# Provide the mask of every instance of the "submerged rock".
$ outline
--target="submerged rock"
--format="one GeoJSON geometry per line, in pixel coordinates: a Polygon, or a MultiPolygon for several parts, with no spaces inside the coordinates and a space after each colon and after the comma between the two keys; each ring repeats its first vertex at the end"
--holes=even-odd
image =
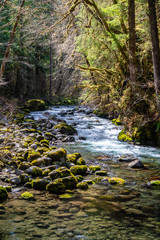
{"type": "Polygon", "coordinates": [[[34,195],[32,193],[28,192],[23,192],[25,193],[21,194],[21,197],[26,200],[33,200],[34,199],[34,195]]]}
{"type": "Polygon", "coordinates": [[[125,182],[125,180],[121,178],[117,177],[113,177],[109,179],[109,183],[112,184],[124,184],[125,182]]]}
{"type": "Polygon", "coordinates": [[[8,194],[6,188],[2,186],[0,186],[0,203],[1,203],[7,200],[8,196],[8,194]]]}

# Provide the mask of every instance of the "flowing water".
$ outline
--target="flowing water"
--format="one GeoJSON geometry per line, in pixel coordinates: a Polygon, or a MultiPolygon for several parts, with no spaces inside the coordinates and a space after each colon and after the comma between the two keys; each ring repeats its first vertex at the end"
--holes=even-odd
{"type": "MultiPolygon", "coordinates": [[[[143,240],[154,239],[160,239],[160,188],[147,188],[147,183],[151,178],[160,177],[160,149],[151,147],[136,146],[131,144],[118,141],[117,137],[122,127],[113,125],[111,121],[96,116],[92,114],[87,114],[83,107],[54,107],[44,112],[37,112],[31,113],[35,120],[53,115],[61,119],[74,126],[77,130],[76,142],[62,144],[68,153],[79,152],[85,158],[87,165],[96,164],[100,165],[102,169],[108,171],[108,176],[116,176],[125,179],[126,184],[121,186],[114,185],[110,185],[105,180],[90,186],[88,191],[77,190],[73,198],[69,200],[62,200],[57,197],[47,193],[34,192],[37,200],[30,202],[18,199],[7,202],[5,206],[5,211],[0,205],[0,230],[6,230],[2,236],[2,240],[9,240],[13,239],[22,240],[22,239],[29,240],[33,239],[74,240],[80,239],[89,240],[93,240],[122,239],[126,240],[139,239],[143,240]],[[119,162],[118,158],[123,155],[128,155],[139,159],[145,164],[146,168],[142,170],[134,170],[128,167],[128,163],[119,162]]],[[[94,177],[90,175],[85,179],[91,179],[94,177]]]]}

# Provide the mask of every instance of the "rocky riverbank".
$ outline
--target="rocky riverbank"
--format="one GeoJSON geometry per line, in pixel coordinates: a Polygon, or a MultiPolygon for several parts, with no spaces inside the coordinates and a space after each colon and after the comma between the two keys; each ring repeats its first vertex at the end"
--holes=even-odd
{"type": "MultiPolygon", "coordinates": [[[[25,115],[22,113],[17,113],[14,117],[11,122],[1,120],[0,127],[0,183],[1,187],[0,192],[0,200],[1,202],[6,200],[9,192],[9,197],[12,197],[15,192],[23,193],[21,198],[28,199],[33,198],[33,195],[29,191],[30,188],[42,191],[47,190],[49,193],[61,195],[61,198],[68,198],[73,196],[75,189],[80,189],[87,190],[90,184],[102,181],[106,181],[110,184],[124,184],[125,180],[118,177],[108,177],[107,169],[101,169],[101,166],[93,165],[88,166],[80,153],[67,154],[66,150],[61,147],[61,142],[74,142],[77,132],[75,128],[54,116],[50,116],[48,115],[46,119],[40,119],[36,121],[29,115],[25,115]],[[92,176],[92,180],[86,180],[86,175],[92,176]]],[[[141,161],[123,156],[118,161],[129,163],[128,167],[135,168],[145,168],[141,161]]],[[[37,104],[35,104],[36,100],[25,105],[31,110],[44,110],[44,103],[39,99],[37,104]],[[34,102],[34,108],[32,105],[34,102]]],[[[157,178],[156,181],[152,181],[149,185],[159,185],[159,181],[157,178]]]]}

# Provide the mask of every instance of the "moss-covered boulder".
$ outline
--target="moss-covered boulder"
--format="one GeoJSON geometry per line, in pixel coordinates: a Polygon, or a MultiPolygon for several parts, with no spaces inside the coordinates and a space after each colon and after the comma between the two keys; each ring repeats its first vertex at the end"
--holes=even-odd
{"type": "Polygon", "coordinates": [[[68,154],[67,157],[67,162],[70,162],[76,164],[78,159],[82,156],[81,155],[80,153],[75,153],[71,154],[68,154]]]}
{"type": "Polygon", "coordinates": [[[78,182],[75,176],[69,176],[67,177],[63,177],[62,180],[63,184],[64,184],[66,189],[75,189],[78,182]]]}
{"type": "Polygon", "coordinates": [[[81,182],[79,183],[75,186],[79,189],[87,190],[88,188],[88,183],[86,182],[81,182]]]}
{"type": "Polygon", "coordinates": [[[21,162],[18,166],[19,169],[24,170],[28,169],[31,165],[30,163],[26,162],[21,162]]]}
{"type": "Polygon", "coordinates": [[[38,149],[37,147],[37,152],[39,152],[40,154],[44,154],[43,153],[48,151],[48,148],[44,147],[39,147],[38,149]]]}
{"type": "Polygon", "coordinates": [[[49,151],[45,154],[54,161],[58,161],[60,165],[61,163],[62,165],[66,163],[66,150],[62,148],[59,148],[51,151],[49,151]]]}
{"type": "Polygon", "coordinates": [[[89,165],[89,170],[94,173],[94,172],[102,170],[101,169],[101,167],[97,165],[91,165],[90,167],[89,165]]]}
{"type": "Polygon", "coordinates": [[[52,171],[52,172],[49,173],[49,177],[53,180],[59,178],[68,177],[66,176],[71,176],[71,174],[72,174],[70,170],[65,167],[61,167],[57,169],[52,171]]]}
{"type": "Polygon", "coordinates": [[[40,158],[39,159],[33,160],[31,163],[32,166],[37,166],[41,167],[45,166],[45,162],[44,159],[40,158]]]}
{"type": "Polygon", "coordinates": [[[112,184],[120,184],[121,185],[125,183],[125,180],[121,178],[117,177],[113,177],[109,179],[109,183],[112,184]]]}
{"type": "Polygon", "coordinates": [[[21,197],[26,200],[33,200],[34,199],[34,195],[32,193],[28,192],[23,192],[25,193],[21,194],[21,197]]]}
{"type": "Polygon", "coordinates": [[[34,150],[30,152],[29,151],[27,159],[28,161],[32,161],[38,158],[40,158],[41,154],[37,151],[34,151],[34,150]]]}
{"type": "Polygon", "coordinates": [[[24,173],[23,173],[20,175],[21,183],[25,184],[23,183],[25,183],[29,181],[29,177],[28,174],[24,173]]]}
{"type": "Polygon", "coordinates": [[[64,134],[71,135],[77,134],[77,133],[76,129],[72,126],[67,124],[68,123],[63,122],[61,123],[60,123],[54,126],[55,129],[59,130],[59,132],[64,134]]]}
{"type": "Polygon", "coordinates": [[[25,107],[29,109],[31,111],[41,111],[45,110],[45,102],[43,100],[37,99],[32,99],[30,100],[25,103],[25,107]]]}
{"type": "Polygon", "coordinates": [[[101,176],[107,176],[108,172],[106,170],[102,170],[100,171],[96,171],[95,174],[101,176]]]}
{"type": "Polygon", "coordinates": [[[126,142],[132,142],[133,141],[131,135],[123,129],[119,134],[118,136],[118,140],[126,142]]]}
{"type": "Polygon", "coordinates": [[[74,197],[76,196],[72,193],[66,193],[64,194],[59,195],[59,198],[63,200],[69,200],[73,198],[74,197]]]}
{"type": "Polygon", "coordinates": [[[72,166],[70,169],[71,172],[75,175],[83,175],[81,176],[86,175],[88,167],[85,165],[74,165],[76,166],[72,166]]]}
{"type": "Polygon", "coordinates": [[[42,174],[43,170],[40,168],[36,166],[32,166],[26,170],[26,174],[27,172],[28,174],[33,176],[34,177],[43,175],[42,174]]]}
{"type": "Polygon", "coordinates": [[[6,188],[2,186],[0,186],[0,203],[1,203],[7,200],[8,196],[8,194],[6,188]]]}
{"type": "Polygon", "coordinates": [[[46,190],[50,192],[50,193],[57,194],[64,193],[66,188],[64,184],[63,183],[62,179],[60,178],[56,180],[52,182],[51,182],[46,186],[46,190]]]}
{"type": "Polygon", "coordinates": [[[31,185],[33,189],[38,190],[46,190],[46,187],[48,183],[49,185],[49,180],[45,179],[34,179],[36,180],[32,180],[31,185]]]}

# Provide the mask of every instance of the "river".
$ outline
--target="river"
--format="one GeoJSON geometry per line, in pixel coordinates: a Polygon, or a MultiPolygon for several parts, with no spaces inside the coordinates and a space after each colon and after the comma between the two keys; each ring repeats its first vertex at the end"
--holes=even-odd
{"type": "MultiPolygon", "coordinates": [[[[67,200],[61,200],[46,193],[37,193],[38,199],[36,202],[27,202],[23,200],[14,200],[7,203],[8,215],[0,215],[0,223],[7,227],[8,235],[1,238],[4,240],[29,240],[33,239],[64,240],[75,240],[79,239],[84,240],[115,240],[119,239],[130,240],[145,240],[152,239],[156,240],[160,239],[160,206],[159,202],[160,196],[160,188],[148,188],[147,185],[149,179],[160,176],[160,149],[151,147],[137,146],[127,143],[121,142],[117,140],[118,133],[121,131],[122,127],[113,125],[111,121],[103,118],[98,117],[82,107],[54,107],[43,112],[33,112],[32,115],[35,120],[53,115],[61,119],[74,126],[78,132],[75,142],[61,144],[69,153],[78,152],[82,155],[88,165],[97,164],[101,166],[102,170],[108,170],[108,176],[122,177],[126,182],[125,185],[109,185],[107,181],[102,181],[98,183],[91,185],[88,191],[78,190],[73,199],[67,200]],[[119,156],[126,155],[133,158],[141,160],[145,165],[145,169],[135,170],[128,167],[128,163],[119,162],[119,156]]],[[[92,180],[92,176],[87,176],[87,178],[92,180]]]]}

